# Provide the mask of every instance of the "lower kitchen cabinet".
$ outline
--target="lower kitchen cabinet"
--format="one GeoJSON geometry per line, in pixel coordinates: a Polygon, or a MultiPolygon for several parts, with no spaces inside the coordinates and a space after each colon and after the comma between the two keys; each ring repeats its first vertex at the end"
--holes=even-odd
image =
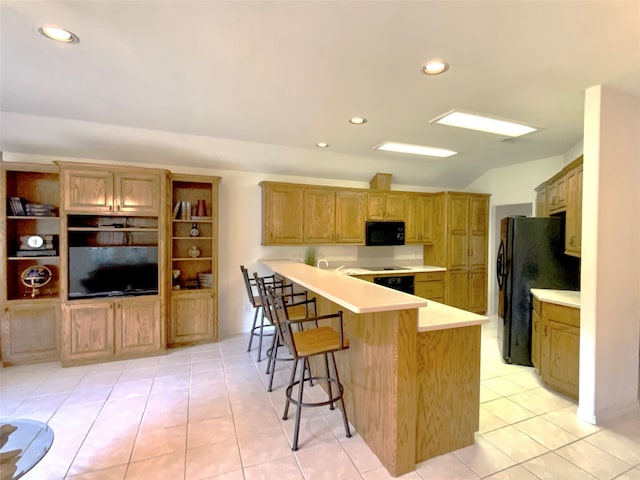
{"type": "Polygon", "coordinates": [[[2,358],[4,366],[50,361],[55,361],[59,359],[60,306],[58,300],[54,301],[45,301],[23,302],[5,305],[2,323],[2,358]]]}
{"type": "Polygon", "coordinates": [[[580,339],[580,312],[579,308],[537,301],[534,296],[533,311],[532,359],[543,382],[555,390],[571,397],[577,399],[579,391],[579,361],[580,339]]]}
{"type": "Polygon", "coordinates": [[[445,271],[439,272],[420,272],[416,273],[414,283],[415,295],[423,298],[428,299],[442,303],[444,303],[444,281],[445,271]]]}
{"type": "Polygon", "coordinates": [[[99,301],[76,302],[63,305],[62,337],[63,341],[61,359],[63,366],[85,364],[164,352],[162,337],[160,310],[160,300],[155,297],[135,297],[126,299],[99,301]]]}
{"type": "Polygon", "coordinates": [[[484,314],[486,311],[487,288],[486,283],[486,270],[451,270],[446,272],[446,290],[445,297],[447,305],[480,314],[484,314]]]}
{"type": "Polygon", "coordinates": [[[209,342],[217,340],[217,324],[214,320],[214,302],[211,290],[172,291],[171,300],[171,312],[169,326],[168,347],[209,342]]]}

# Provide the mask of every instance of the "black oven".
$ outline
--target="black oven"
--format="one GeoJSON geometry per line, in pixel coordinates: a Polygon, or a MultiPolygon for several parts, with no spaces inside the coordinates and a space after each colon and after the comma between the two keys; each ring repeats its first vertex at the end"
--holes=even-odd
{"type": "Polygon", "coordinates": [[[374,283],[380,285],[400,291],[414,295],[414,275],[406,275],[404,276],[394,276],[374,277],[373,280],[374,283]]]}

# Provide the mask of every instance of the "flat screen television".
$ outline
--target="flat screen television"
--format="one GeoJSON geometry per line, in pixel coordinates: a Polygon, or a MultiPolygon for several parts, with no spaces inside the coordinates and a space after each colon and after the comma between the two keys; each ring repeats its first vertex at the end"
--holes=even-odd
{"type": "Polygon", "coordinates": [[[69,247],[69,277],[68,294],[70,299],[116,296],[152,295],[158,293],[158,246],[107,246],[91,247],[83,246],[81,247],[69,247]]]}

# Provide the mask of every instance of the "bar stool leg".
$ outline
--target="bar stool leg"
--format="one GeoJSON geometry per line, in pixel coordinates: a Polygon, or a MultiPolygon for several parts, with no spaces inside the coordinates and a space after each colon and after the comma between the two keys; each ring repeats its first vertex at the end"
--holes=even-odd
{"type": "Polygon", "coordinates": [[[303,393],[303,389],[305,377],[305,368],[301,368],[298,390],[297,404],[295,420],[294,433],[292,448],[293,452],[298,450],[299,428],[300,424],[302,405],[303,393]]]}
{"type": "MultiPolygon", "coordinates": [[[[295,380],[295,377],[298,365],[298,359],[294,359],[294,365],[292,366],[289,383],[287,390],[291,388],[295,380]]],[[[287,421],[288,417],[288,410],[291,402],[290,399],[290,392],[287,391],[286,397],[287,397],[284,411],[282,419],[287,421]]],[[[304,365],[303,370],[304,372],[304,365]]]]}
{"type": "MultiPolygon", "coordinates": [[[[328,353],[324,353],[324,359],[326,375],[327,379],[331,378],[330,372],[329,368],[328,353]]],[[[332,382],[329,380],[327,382],[328,395],[329,399],[333,399],[332,385],[331,387],[332,382]]],[[[334,403],[330,401],[330,410],[334,410],[334,403]]]]}
{"type": "Polygon", "coordinates": [[[253,321],[250,333],[250,340],[248,346],[247,352],[251,351],[252,343],[256,326],[258,313],[261,308],[262,307],[256,307],[255,310],[253,321]]]}
{"type": "Polygon", "coordinates": [[[348,422],[344,403],[343,394],[343,389],[340,380],[336,363],[334,354],[335,353],[331,352],[332,361],[335,374],[335,378],[338,384],[338,388],[340,389],[339,407],[342,413],[344,426],[345,428],[346,437],[350,438],[351,434],[348,422]]]}
{"type": "Polygon", "coordinates": [[[258,349],[257,362],[261,361],[262,344],[264,336],[264,311],[262,315],[261,314],[259,339],[258,349]]]}

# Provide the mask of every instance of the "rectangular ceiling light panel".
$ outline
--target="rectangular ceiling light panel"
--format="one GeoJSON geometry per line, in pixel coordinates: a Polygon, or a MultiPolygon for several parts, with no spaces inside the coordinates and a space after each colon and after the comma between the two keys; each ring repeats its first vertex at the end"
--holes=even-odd
{"type": "Polygon", "coordinates": [[[444,149],[425,146],[391,142],[387,142],[375,148],[378,150],[399,153],[405,153],[417,155],[439,157],[447,157],[458,154],[455,151],[444,149]]]}
{"type": "Polygon", "coordinates": [[[530,126],[509,121],[484,116],[467,112],[454,110],[445,114],[430,121],[430,123],[435,123],[469,129],[513,137],[521,136],[537,130],[538,129],[530,126]]]}

